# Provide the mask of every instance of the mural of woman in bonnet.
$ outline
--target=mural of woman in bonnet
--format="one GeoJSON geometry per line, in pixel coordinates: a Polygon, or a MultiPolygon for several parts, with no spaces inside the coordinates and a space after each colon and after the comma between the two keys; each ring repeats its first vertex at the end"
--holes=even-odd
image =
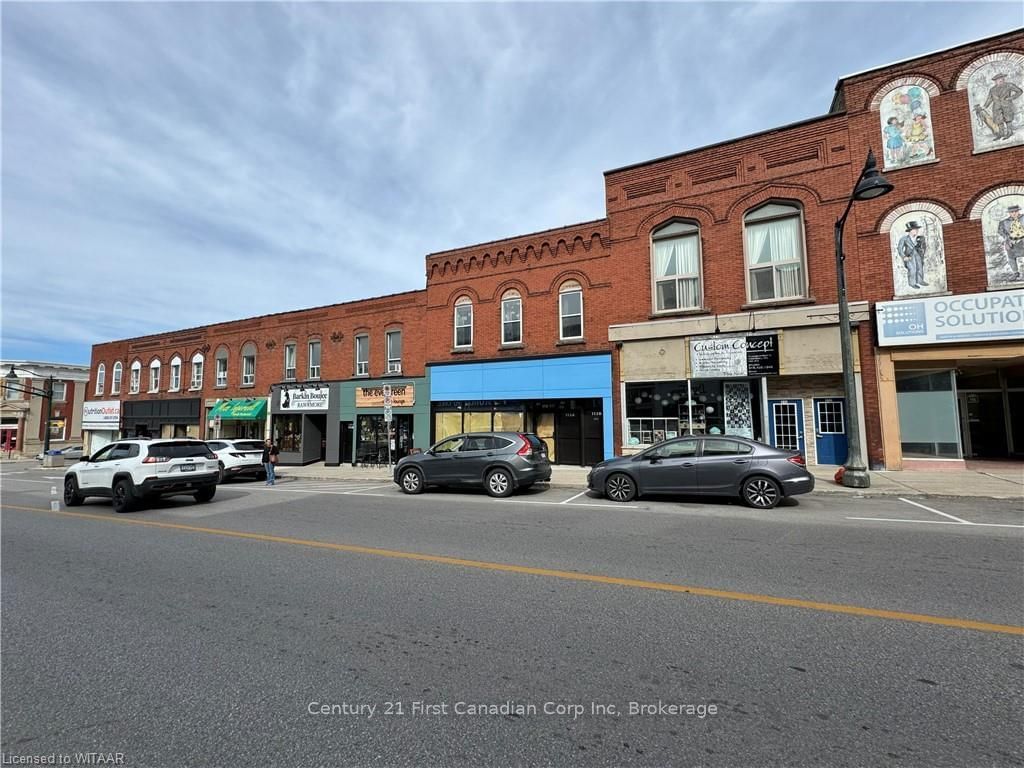
{"type": "Polygon", "coordinates": [[[883,133],[885,137],[886,160],[889,165],[895,166],[901,163],[904,158],[904,149],[903,128],[904,124],[895,116],[890,116],[887,121],[883,133]]]}
{"type": "Polygon", "coordinates": [[[882,136],[885,149],[885,168],[892,169],[928,161],[934,159],[935,154],[931,122],[929,115],[929,94],[924,86],[916,84],[903,84],[889,90],[879,103],[882,136]]]}

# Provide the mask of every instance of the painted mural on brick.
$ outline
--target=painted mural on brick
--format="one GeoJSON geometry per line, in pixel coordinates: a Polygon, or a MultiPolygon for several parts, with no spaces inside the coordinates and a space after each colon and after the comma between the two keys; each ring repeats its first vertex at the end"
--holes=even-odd
{"type": "Polygon", "coordinates": [[[972,116],[972,127],[975,151],[985,151],[1024,143],[1024,55],[1007,53],[987,57],[971,74],[967,82],[968,97],[972,116]]]}
{"type": "Polygon", "coordinates": [[[988,278],[989,287],[1000,287],[1024,283],[1024,218],[1021,213],[1024,208],[1024,194],[1008,194],[995,199],[986,206],[982,213],[982,228],[985,244],[988,278]]]}
{"type": "Polygon", "coordinates": [[[922,210],[906,212],[895,220],[890,231],[893,259],[893,283],[895,296],[900,297],[947,291],[946,266],[942,228],[942,222],[932,213],[922,210]]]}
{"type": "Polygon", "coordinates": [[[885,150],[884,168],[891,169],[905,167],[936,159],[928,91],[920,85],[912,84],[897,87],[888,92],[879,105],[883,145],[885,150]]]}

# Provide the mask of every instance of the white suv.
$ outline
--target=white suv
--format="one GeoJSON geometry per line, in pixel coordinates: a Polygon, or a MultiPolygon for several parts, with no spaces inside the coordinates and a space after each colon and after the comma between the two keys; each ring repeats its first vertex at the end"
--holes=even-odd
{"type": "Polygon", "coordinates": [[[126,439],[110,444],[66,469],[64,477],[64,501],[66,506],[78,506],[89,496],[110,497],[115,512],[128,512],[140,501],[152,500],[165,495],[192,494],[197,502],[208,502],[214,497],[218,478],[217,458],[203,441],[189,439],[126,439]]]}
{"type": "Polygon", "coordinates": [[[213,439],[205,441],[212,451],[217,456],[219,465],[219,483],[228,478],[249,475],[262,479],[266,477],[266,472],[262,460],[264,445],[263,441],[252,439],[213,439]]]}

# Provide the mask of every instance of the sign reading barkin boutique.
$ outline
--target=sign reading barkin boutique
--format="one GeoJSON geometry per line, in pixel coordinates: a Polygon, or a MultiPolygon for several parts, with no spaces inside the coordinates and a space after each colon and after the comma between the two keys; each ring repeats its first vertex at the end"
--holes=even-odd
{"type": "Polygon", "coordinates": [[[280,411],[290,411],[327,410],[329,406],[329,386],[302,386],[296,387],[282,388],[280,398],[280,411]]]}
{"type": "Polygon", "coordinates": [[[690,366],[692,378],[701,379],[762,376],[779,374],[779,339],[777,333],[739,336],[718,336],[690,340],[690,366]]]}

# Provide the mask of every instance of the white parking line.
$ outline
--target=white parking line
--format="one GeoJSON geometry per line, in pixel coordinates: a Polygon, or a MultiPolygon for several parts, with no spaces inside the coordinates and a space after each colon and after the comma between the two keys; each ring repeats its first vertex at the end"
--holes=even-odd
{"type": "MultiPolygon", "coordinates": [[[[578,503],[571,506],[576,507],[593,507],[617,509],[634,509],[641,508],[638,506],[615,503],[578,503]]],[[[554,502],[525,500],[513,498],[497,498],[493,501],[511,503],[548,505],[563,505],[565,502],[554,502]]]]}
{"type": "Polygon", "coordinates": [[[585,490],[568,499],[558,503],[566,504],[587,493],[587,491],[585,490]]]}
{"type": "Polygon", "coordinates": [[[878,518],[860,517],[847,517],[848,520],[880,522],[923,524],[948,525],[969,525],[973,527],[989,527],[1012,528],[1019,528],[1024,529],[1024,525],[1012,524],[974,523],[957,522],[942,520],[919,520],[878,518]]]}
{"type": "Polygon", "coordinates": [[[950,519],[964,525],[973,525],[975,524],[919,503],[905,498],[899,497],[899,500],[909,504],[950,519]]]}
{"type": "Polygon", "coordinates": [[[346,494],[353,495],[363,493],[363,492],[377,489],[394,487],[394,483],[386,483],[388,484],[377,485],[357,488],[357,489],[345,492],[346,494]]]}

